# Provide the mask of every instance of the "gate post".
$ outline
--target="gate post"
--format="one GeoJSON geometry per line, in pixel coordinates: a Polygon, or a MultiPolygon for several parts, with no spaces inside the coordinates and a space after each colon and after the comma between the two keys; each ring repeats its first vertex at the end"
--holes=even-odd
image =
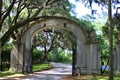
{"type": "Polygon", "coordinates": [[[87,49],[86,53],[87,51],[86,57],[87,55],[86,59],[87,57],[87,63],[86,61],[87,65],[87,69],[86,67],[88,74],[100,74],[100,69],[101,65],[100,67],[101,62],[100,57],[100,53],[99,53],[97,48],[98,42],[96,41],[96,37],[94,32],[92,32],[89,36],[87,42],[86,43],[87,49]]]}
{"type": "Polygon", "coordinates": [[[18,72],[22,72],[23,64],[23,44],[21,42],[17,41],[13,41],[13,47],[11,51],[11,55],[10,60],[11,58],[10,65],[10,70],[18,72]]]}
{"type": "Polygon", "coordinates": [[[120,73],[120,42],[119,40],[116,44],[116,52],[114,54],[114,69],[115,73],[120,73]]]}
{"type": "Polygon", "coordinates": [[[0,71],[2,71],[2,52],[1,41],[0,44],[0,71]]]}
{"type": "Polygon", "coordinates": [[[24,47],[24,54],[23,67],[23,73],[32,73],[32,57],[31,48],[28,48],[24,47]]]}
{"type": "Polygon", "coordinates": [[[88,62],[89,66],[90,72],[96,74],[100,74],[100,64],[101,64],[100,60],[101,62],[100,58],[100,54],[97,49],[97,44],[99,43],[95,42],[92,42],[88,45],[90,45],[90,53],[89,57],[90,55],[89,59],[90,57],[90,62],[88,62]]]}
{"type": "Polygon", "coordinates": [[[72,51],[73,51],[72,58],[72,76],[76,75],[75,74],[75,70],[76,58],[76,48],[73,48],[72,51]]]}

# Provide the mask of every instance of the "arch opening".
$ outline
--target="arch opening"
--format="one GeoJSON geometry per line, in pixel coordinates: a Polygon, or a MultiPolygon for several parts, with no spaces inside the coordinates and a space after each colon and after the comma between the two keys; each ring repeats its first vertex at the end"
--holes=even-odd
{"type": "MultiPolygon", "coordinates": [[[[75,55],[76,57],[75,52],[73,55],[73,48],[75,48],[76,44],[76,39],[72,32],[68,31],[68,29],[66,29],[53,27],[51,28],[47,28],[40,30],[38,30],[36,34],[33,35],[31,39],[32,39],[32,53],[33,55],[35,50],[37,50],[40,54],[38,55],[40,55],[38,59],[36,58],[35,60],[34,55],[32,60],[34,64],[35,63],[43,63],[45,62],[50,63],[48,62],[52,63],[50,62],[62,63],[66,63],[70,66],[71,64],[71,67],[69,69],[69,73],[73,73],[72,72],[75,67],[75,65],[74,67],[76,61],[75,60],[75,55]]],[[[64,65],[61,67],[67,67],[67,64],[66,66],[64,65]]]]}

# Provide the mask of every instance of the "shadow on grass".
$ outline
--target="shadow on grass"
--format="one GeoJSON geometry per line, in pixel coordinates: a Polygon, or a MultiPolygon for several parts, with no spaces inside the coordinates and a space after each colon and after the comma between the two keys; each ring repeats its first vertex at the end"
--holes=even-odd
{"type": "MultiPolygon", "coordinates": [[[[73,77],[73,80],[109,80],[109,79],[108,75],[81,75],[78,77],[73,77]]],[[[114,80],[120,80],[120,74],[116,74],[118,75],[114,75],[114,80]]]]}

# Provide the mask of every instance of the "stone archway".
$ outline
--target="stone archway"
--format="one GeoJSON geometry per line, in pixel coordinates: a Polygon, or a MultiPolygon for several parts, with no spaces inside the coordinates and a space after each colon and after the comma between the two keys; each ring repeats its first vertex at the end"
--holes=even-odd
{"type": "Polygon", "coordinates": [[[99,57],[100,57],[98,53],[97,52],[97,43],[96,45],[95,41],[90,42],[90,40],[88,43],[87,39],[87,35],[86,33],[81,26],[77,23],[67,18],[63,17],[53,17],[53,16],[51,17],[49,16],[33,22],[31,22],[31,24],[28,28],[23,34],[21,39],[22,40],[18,42],[14,42],[14,47],[12,51],[12,52],[16,52],[17,57],[16,55],[15,57],[14,53],[11,59],[15,58],[16,60],[16,62],[11,64],[11,69],[14,68],[12,69],[19,70],[25,72],[32,72],[32,59],[31,57],[32,53],[31,55],[32,41],[32,36],[36,34],[39,31],[44,29],[45,28],[57,27],[69,30],[70,31],[75,35],[77,40],[76,52],[77,58],[76,56],[75,68],[79,68],[82,74],[100,73],[100,61],[99,57]]]}

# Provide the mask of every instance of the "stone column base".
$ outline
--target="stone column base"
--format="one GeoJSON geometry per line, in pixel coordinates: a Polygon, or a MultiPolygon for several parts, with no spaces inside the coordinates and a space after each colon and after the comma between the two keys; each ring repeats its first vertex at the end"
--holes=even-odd
{"type": "Polygon", "coordinates": [[[23,46],[20,42],[16,41],[13,42],[13,47],[11,51],[11,55],[10,68],[11,71],[20,72],[22,72],[23,62],[23,57],[22,50],[23,46]]]}

